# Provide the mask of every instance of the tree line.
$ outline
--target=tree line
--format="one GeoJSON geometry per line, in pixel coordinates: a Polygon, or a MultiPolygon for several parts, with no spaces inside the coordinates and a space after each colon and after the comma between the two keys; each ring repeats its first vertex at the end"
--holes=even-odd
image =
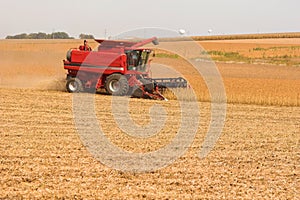
{"type": "MultiPolygon", "coordinates": [[[[55,32],[50,34],[39,32],[37,33],[32,33],[28,34],[24,33],[11,36],[8,36],[4,39],[74,39],[74,37],[70,37],[68,33],[64,32],[55,32]]],[[[80,34],[79,37],[81,39],[94,39],[94,37],[93,35],[85,34],[80,34]]]]}

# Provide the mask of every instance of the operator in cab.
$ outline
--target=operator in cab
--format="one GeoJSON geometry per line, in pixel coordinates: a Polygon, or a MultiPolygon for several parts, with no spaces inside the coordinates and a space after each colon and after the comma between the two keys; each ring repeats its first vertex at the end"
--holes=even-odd
{"type": "Polygon", "coordinates": [[[78,48],[82,51],[92,51],[92,48],[88,45],[88,41],[86,40],[84,40],[84,45],[82,45],[78,48]]]}

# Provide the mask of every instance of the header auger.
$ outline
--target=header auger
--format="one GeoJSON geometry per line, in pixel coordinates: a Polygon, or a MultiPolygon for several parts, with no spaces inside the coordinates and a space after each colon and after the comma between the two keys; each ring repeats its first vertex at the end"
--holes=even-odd
{"type": "Polygon", "coordinates": [[[104,88],[108,94],[121,96],[128,95],[139,98],[146,98],[162,100],[167,100],[160,91],[165,88],[187,87],[187,81],[183,78],[151,78],[150,74],[150,63],[149,58],[152,50],[148,48],[142,48],[140,47],[151,42],[157,46],[159,40],[155,37],[138,42],[110,40],[94,40],[99,43],[99,45],[96,51],[86,51],[85,48],[72,49],[67,52],[67,60],[64,60],[64,67],[67,71],[67,79],[66,88],[68,92],[96,91],[97,89],[104,88]]]}

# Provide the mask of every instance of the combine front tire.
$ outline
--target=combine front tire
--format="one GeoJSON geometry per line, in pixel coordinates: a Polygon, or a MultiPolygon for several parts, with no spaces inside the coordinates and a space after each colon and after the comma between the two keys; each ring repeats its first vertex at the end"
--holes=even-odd
{"type": "Polygon", "coordinates": [[[82,92],[83,90],[82,82],[77,78],[71,77],[73,78],[69,78],[67,81],[66,86],[67,91],[71,93],[75,93],[82,92]]]}
{"type": "Polygon", "coordinates": [[[129,89],[129,85],[126,77],[120,74],[112,74],[106,78],[105,87],[106,91],[111,95],[123,96],[127,94],[129,89]]]}

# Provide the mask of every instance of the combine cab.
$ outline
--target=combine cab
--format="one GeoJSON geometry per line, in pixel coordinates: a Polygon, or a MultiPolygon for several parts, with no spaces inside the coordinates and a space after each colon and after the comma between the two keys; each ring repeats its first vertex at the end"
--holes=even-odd
{"type": "Polygon", "coordinates": [[[104,88],[108,94],[121,96],[124,95],[129,95],[140,98],[165,99],[159,91],[164,88],[187,87],[187,81],[182,78],[166,78],[152,79],[150,76],[150,63],[149,59],[152,49],[140,47],[151,42],[156,45],[158,44],[157,38],[154,37],[140,42],[117,41],[111,40],[96,40],[99,44],[97,51],[85,51],[78,49],[72,49],[67,52],[67,60],[64,60],[64,69],[68,70],[66,87],[69,93],[70,92],[95,91],[100,88],[104,88]]]}

